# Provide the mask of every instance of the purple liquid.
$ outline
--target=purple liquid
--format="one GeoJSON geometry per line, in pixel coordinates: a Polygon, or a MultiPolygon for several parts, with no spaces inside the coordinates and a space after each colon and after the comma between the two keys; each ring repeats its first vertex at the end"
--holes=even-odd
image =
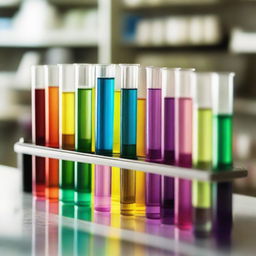
{"type": "MultiPolygon", "coordinates": [[[[161,99],[161,89],[148,89],[147,102],[147,160],[153,162],[160,162],[161,160],[161,99]]],[[[161,175],[151,174],[146,174],[146,214],[147,218],[157,219],[160,218],[161,194],[161,175]]]]}
{"type": "MultiPolygon", "coordinates": [[[[193,117],[192,98],[178,98],[177,101],[177,108],[175,117],[176,119],[175,121],[176,129],[175,158],[176,165],[178,166],[190,168],[192,167],[192,143],[193,129],[192,131],[193,123],[193,117]]],[[[175,223],[179,228],[184,229],[188,229],[192,228],[192,208],[191,181],[182,179],[175,179],[175,223]]]]}
{"type": "Polygon", "coordinates": [[[94,202],[94,206],[96,211],[105,212],[109,212],[111,207],[111,167],[107,166],[97,165],[95,165],[95,189],[94,202]]]}
{"type": "MultiPolygon", "coordinates": [[[[174,155],[175,149],[175,98],[164,98],[164,157],[163,162],[166,164],[174,165],[175,161],[175,153],[174,155]]],[[[174,178],[170,177],[163,177],[162,180],[163,183],[162,188],[162,198],[161,213],[162,223],[167,224],[174,224],[174,178]]]]}

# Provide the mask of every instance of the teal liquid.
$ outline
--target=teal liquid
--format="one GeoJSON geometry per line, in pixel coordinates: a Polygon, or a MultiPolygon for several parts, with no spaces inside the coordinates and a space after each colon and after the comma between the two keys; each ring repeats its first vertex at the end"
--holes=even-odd
{"type": "Polygon", "coordinates": [[[97,112],[96,121],[96,153],[103,155],[112,155],[113,145],[113,131],[114,125],[113,127],[114,119],[114,78],[97,78],[96,97],[96,103],[97,107],[96,114],[97,112]]]}
{"type": "MultiPolygon", "coordinates": [[[[92,148],[92,88],[88,89],[78,89],[76,97],[77,97],[76,102],[77,103],[76,110],[76,125],[77,129],[76,134],[76,150],[80,152],[90,153],[92,148]]],[[[81,163],[76,163],[75,168],[75,203],[79,205],[86,205],[90,206],[91,202],[91,193],[92,189],[91,184],[92,172],[92,168],[91,164],[81,163]]]]}
{"type": "Polygon", "coordinates": [[[74,202],[74,170],[75,166],[74,162],[70,161],[63,160],[62,162],[61,160],[60,177],[60,188],[59,192],[60,200],[63,202],[74,202]]]}
{"type": "MultiPolygon", "coordinates": [[[[136,159],[136,154],[137,116],[137,89],[122,89],[121,92],[121,157],[133,159],[136,159]]],[[[121,208],[121,214],[126,215],[133,215],[135,210],[136,194],[135,183],[136,185],[136,172],[132,170],[121,169],[121,186],[120,190],[121,208]]]]}

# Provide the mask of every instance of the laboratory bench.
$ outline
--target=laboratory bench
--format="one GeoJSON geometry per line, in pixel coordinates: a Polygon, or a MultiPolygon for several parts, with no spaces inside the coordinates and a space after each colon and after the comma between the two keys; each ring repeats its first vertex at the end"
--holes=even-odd
{"type": "Polygon", "coordinates": [[[0,199],[1,203],[0,212],[0,255],[124,255],[194,255],[198,256],[203,255],[209,256],[214,255],[255,255],[256,249],[256,198],[234,194],[233,201],[234,225],[231,240],[223,243],[212,238],[204,239],[195,239],[191,231],[182,231],[170,225],[162,225],[159,220],[148,220],[142,217],[129,217],[106,213],[94,212],[89,208],[36,199],[30,194],[22,193],[22,175],[20,170],[0,165],[0,199]]]}

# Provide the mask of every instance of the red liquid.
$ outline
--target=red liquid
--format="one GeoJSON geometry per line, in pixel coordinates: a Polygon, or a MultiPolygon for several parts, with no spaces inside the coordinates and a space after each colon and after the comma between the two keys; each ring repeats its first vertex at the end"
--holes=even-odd
{"type": "MultiPolygon", "coordinates": [[[[46,146],[55,148],[59,148],[59,88],[55,86],[55,87],[51,86],[46,89],[46,146]]],[[[59,187],[59,160],[46,158],[46,197],[53,200],[57,200],[59,192],[58,185],[59,187]]]]}
{"type": "MultiPolygon", "coordinates": [[[[45,90],[43,89],[35,89],[35,90],[32,95],[33,113],[33,142],[34,144],[44,146],[45,144],[45,90]]],[[[45,158],[39,157],[33,157],[33,163],[32,180],[33,184],[32,185],[33,195],[37,197],[45,197],[45,158]]]]}

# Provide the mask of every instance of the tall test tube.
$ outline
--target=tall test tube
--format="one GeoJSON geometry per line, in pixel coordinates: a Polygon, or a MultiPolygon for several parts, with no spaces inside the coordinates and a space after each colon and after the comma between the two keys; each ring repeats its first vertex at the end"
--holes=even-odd
{"type": "MultiPolygon", "coordinates": [[[[88,153],[91,153],[92,149],[92,93],[94,82],[94,66],[91,64],[75,64],[75,73],[76,95],[76,142],[75,140],[76,151],[88,153]]],[[[90,206],[91,204],[91,182],[92,166],[91,164],[75,162],[75,200],[76,204],[90,206]]]]}
{"type": "MultiPolygon", "coordinates": [[[[213,122],[213,90],[217,85],[218,80],[216,73],[204,72],[196,72],[195,77],[195,113],[194,132],[195,136],[193,156],[193,164],[195,168],[211,171],[212,169],[212,148],[213,136],[212,132],[213,122]]],[[[192,184],[192,194],[193,216],[193,230],[196,237],[205,237],[209,236],[212,228],[211,217],[211,184],[207,182],[202,182],[194,180],[192,184]]]]}
{"type": "MultiPolygon", "coordinates": [[[[137,140],[136,147],[137,157],[145,158],[146,156],[146,97],[147,93],[146,76],[146,71],[145,67],[140,67],[139,70],[138,94],[137,107],[137,140]]],[[[135,214],[138,216],[145,216],[145,196],[146,176],[144,172],[140,171],[136,171],[136,210],[135,214]]]]}
{"type": "MultiPolygon", "coordinates": [[[[119,65],[115,65],[115,82],[114,103],[114,127],[113,148],[113,152],[115,156],[120,156],[120,131],[121,123],[120,125],[121,97],[121,69],[119,65]]],[[[112,172],[111,193],[111,211],[114,213],[120,213],[120,168],[116,167],[112,167],[112,172]]]]}
{"type": "MultiPolygon", "coordinates": [[[[96,93],[96,114],[97,112],[96,121],[96,154],[111,156],[113,149],[113,132],[114,110],[114,89],[115,65],[96,65],[96,76],[97,80],[96,93]]],[[[96,165],[95,168],[95,183],[94,204],[95,210],[100,211],[106,212],[110,211],[111,205],[111,167],[106,166],[96,165]]]]}
{"type": "MultiPolygon", "coordinates": [[[[61,143],[61,148],[69,150],[75,150],[75,68],[73,64],[60,64],[59,67],[59,74],[60,96],[60,129],[61,137],[60,135],[61,143]]],[[[61,201],[66,202],[74,202],[74,162],[70,161],[62,160],[61,165],[59,177],[60,187],[60,192],[59,196],[61,201]]]]}
{"type": "MultiPolygon", "coordinates": [[[[161,85],[160,72],[160,68],[154,67],[146,67],[147,83],[147,161],[156,162],[161,162],[162,155],[161,144],[162,135],[161,130],[162,129],[161,124],[162,107],[161,96],[162,92],[161,85]]],[[[146,214],[147,218],[156,219],[160,219],[161,193],[161,175],[153,174],[146,174],[146,214]]]]}
{"type": "MultiPolygon", "coordinates": [[[[176,93],[175,106],[175,132],[176,130],[175,139],[175,161],[176,165],[182,167],[191,168],[192,166],[193,125],[193,112],[194,82],[194,69],[180,69],[180,82],[175,93],[176,93]]],[[[192,210],[191,181],[184,179],[179,179],[175,178],[175,224],[181,229],[190,229],[192,226],[192,210]]]]}
{"type": "MultiPolygon", "coordinates": [[[[138,75],[139,65],[135,64],[120,64],[121,70],[121,157],[126,158],[132,159],[136,159],[136,147],[137,125],[137,97],[138,79],[138,75]]],[[[121,169],[121,192],[120,196],[121,200],[121,214],[126,215],[133,215],[135,210],[136,180],[136,172],[133,170],[121,169]]]]}
{"type": "MultiPolygon", "coordinates": [[[[172,69],[165,68],[161,69],[162,75],[163,101],[163,130],[164,134],[163,147],[163,162],[166,164],[175,165],[175,90],[179,85],[179,69],[177,68],[172,69]]],[[[162,192],[161,213],[161,217],[162,223],[167,224],[174,224],[174,178],[165,176],[162,176],[162,192]]]]}
{"type": "MultiPolygon", "coordinates": [[[[228,171],[232,169],[233,165],[232,145],[233,119],[233,93],[234,73],[218,73],[219,82],[214,91],[214,107],[213,105],[214,113],[214,142],[213,163],[214,171],[217,172],[228,171]]],[[[213,228],[216,238],[220,240],[220,241],[229,240],[232,229],[232,182],[223,182],[219,183],[213,184],[213,224],[213,228]]]]}
{"type": "MultiPolygon", "coordinates": [[[[45,70],[44,66],[33,66],[31,69],[32,94],[32,142],[37,145],[45,146],[45,84],[46,86],[45,79],[45,70]]],[[[32,192],[34,196],[39,197],[45,197],[45,158],[32,156],[32,161],[32,192]]]]}
{"type": "MultiPolygon", "coordinates": [[[[49,65],[45,66],[46,84],[45,98],[46,114],[46,146],[55,148],[59,148],[59,80],[58,65],[49,65]]],[[[59,159],[54,159],[46,158],[46,197],[52,200],[57,200],[59,196],[59,159]]]]}

